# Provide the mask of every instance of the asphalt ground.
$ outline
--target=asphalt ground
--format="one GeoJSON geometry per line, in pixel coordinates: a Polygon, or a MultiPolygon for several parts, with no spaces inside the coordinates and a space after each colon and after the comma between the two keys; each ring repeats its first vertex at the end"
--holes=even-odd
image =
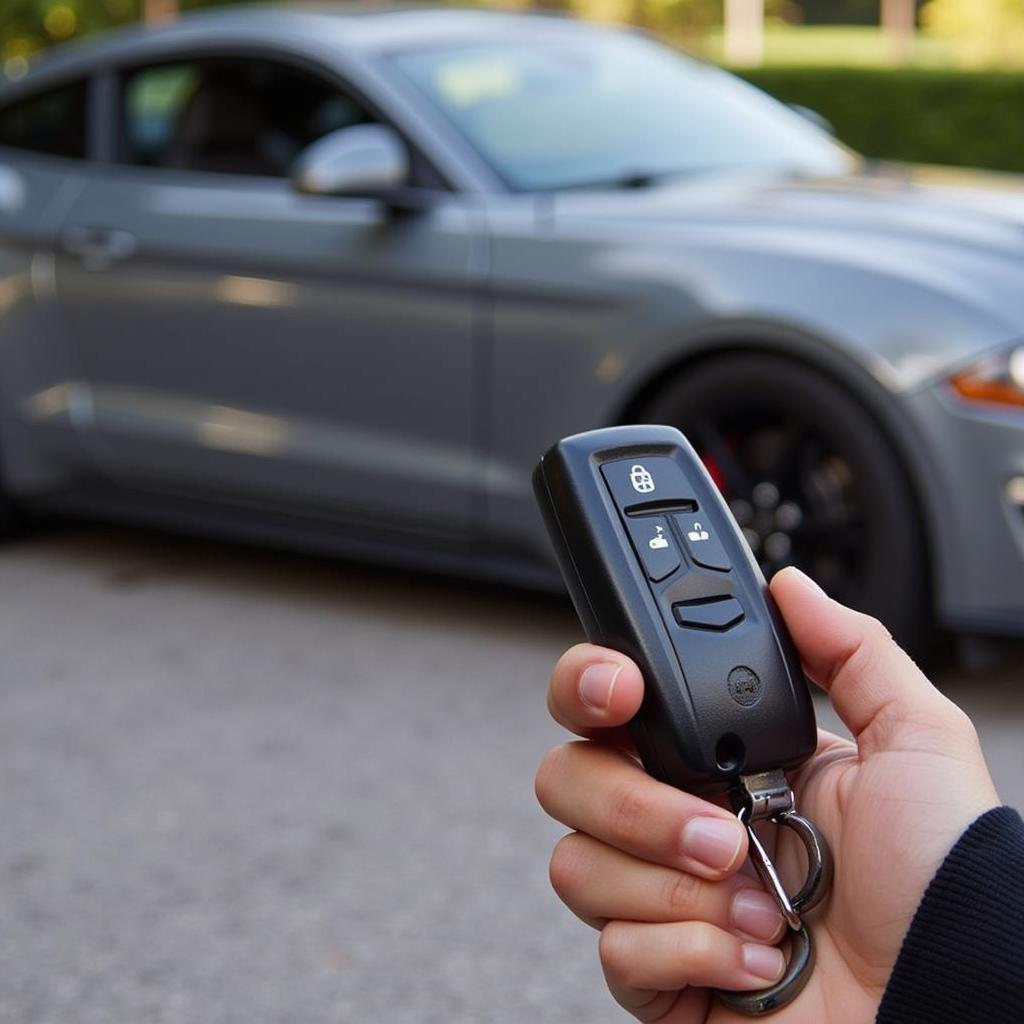
{"type": "MultiPolygon", "coordinates": [[[[562,831],[535,806],[531,779],[540,756],[563,735],[545,716],[544,694],[551,663],[580,633],[566,602],[518,591],[142,532],[66,526],[35,533],[0,550],[0,1021],[15,1024],[279,1024],[483,1022],[619,1022],[625,1019],[606,995],[595,955],[596,936],[564,909],[546,885],[547,853],[562,831]]],[[[1000,666],[976,673],[944,673],[941,684],[974,715],[1004,801],[1024,805],[1023,652],[1012,648],[1000,666]]]]}

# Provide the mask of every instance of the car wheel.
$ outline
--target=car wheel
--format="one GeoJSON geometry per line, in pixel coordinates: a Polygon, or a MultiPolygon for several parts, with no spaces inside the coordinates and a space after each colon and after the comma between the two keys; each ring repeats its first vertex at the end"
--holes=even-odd
{"type": "Polygon", "coordinates": [[[14,503],[3,491],[0,486],[0,542],[22,534],[26,528],[26,515],[19,506],[14,503]]]}
{"type": "Polygon", "coordinates": [[[736,353],[713,358],[686,371],[665,387],[645,409],[641,421],[671,424],[685,432],[729,504],[767,578],[785,565],[795,565],[810,574],[831,596],[880,618],[902,645],[920,655],[930,634],[930,602],[926,548],[913,494],[905,470],[883,431],[858,401],[832,379],[808,367],[774,355],[736,353]]]}

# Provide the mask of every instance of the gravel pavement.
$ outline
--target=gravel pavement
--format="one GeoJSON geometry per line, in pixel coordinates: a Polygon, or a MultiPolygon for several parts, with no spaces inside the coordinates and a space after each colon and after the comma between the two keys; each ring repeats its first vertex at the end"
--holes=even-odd
{"type": "MultiPolygon", "coordinates": [[[[566,912],[546,885],[547,852],[561,830],[535,807],[531,778],[540,755],[562,735],[546,718],[543,699],[550,663],[579,633],[567,603],[533,594],[141,532],[74,527],[41,532],[0,550],[0,1021],[4,1024],[370,1024],[622,1022],[625,1018],[606,997],[595,955],[595,935],[566,912]]],[[[1023,654],[1012,654],[1002,668],[942,682],[975,716],[1004,800],[1024,804],[1023,654]]]]}

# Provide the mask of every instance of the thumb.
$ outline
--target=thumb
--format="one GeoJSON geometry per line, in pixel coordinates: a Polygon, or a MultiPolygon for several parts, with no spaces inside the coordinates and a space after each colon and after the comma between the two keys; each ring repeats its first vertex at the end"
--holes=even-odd
{"type": "Polygon", "coordinates": [[[848,608],[828,597],[807,575],[792,567],[781,570],[771,582],[771,590],[789,629],[809,676],[828,693],[839,716],[861,745],[869,739],[876,748],[890,748],[900,743],[899,723],[932,724],[941,729],[954,724],[964,714],[933,686],[910,657],[899,647],[879,620],[848,608]]]}

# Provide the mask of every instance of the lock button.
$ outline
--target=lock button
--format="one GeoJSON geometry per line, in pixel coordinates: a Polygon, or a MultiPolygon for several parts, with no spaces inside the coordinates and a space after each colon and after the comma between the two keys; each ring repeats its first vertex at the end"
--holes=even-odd
{"type": "Polygon", "coordinates": [[[679,466],[673,459],[661,456],[640,457],[604,463],[601,469],[617,507],[624,512],[641,505],[663,502],[677,503],[684,507],[694,502],[694,495],[679,466]]]}
{"type": "Polygon", "coordinates": [[[706,518],[697,512],[673,516],[675,523],[686,545],[688,554],[694,563],[705,568],[726,572],[732,569],[731,563],[720,541],[710,526],[706,518]]]}
{"type": "Polygon", "coordinates": [[[665,516],[646,516],[641,518],[627,519],[626,525],[634,545],[649,579],[654,583],[666,578],[680,566],[681,560],[676,541],[670,530],[665,516]]]}

